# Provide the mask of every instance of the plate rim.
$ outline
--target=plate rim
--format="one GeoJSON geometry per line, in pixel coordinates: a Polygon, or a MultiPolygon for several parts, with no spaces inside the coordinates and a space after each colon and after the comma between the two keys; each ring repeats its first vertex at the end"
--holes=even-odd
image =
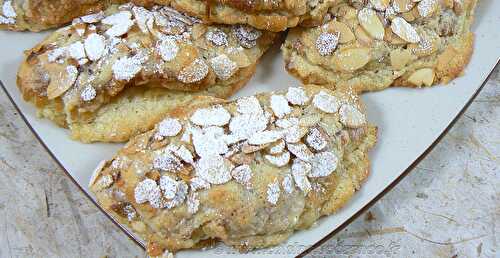
{"type": "MultiPolygon", "coordinates": [[[[428,147],[417,157],[413,161],[407,168],[402,171],[400,175],[365,205],[357,211],[341,224],[325,236],[295,257],[303,257],[319,247],[351,223],[370,208],[402,181],[441,141],[455,125],[458,120],[465,112],[483,89],[500,63],[500,58],[498,58],[496,63],[491,69],[481,84],[469,98],[457,114],[428,147]]],[[[62,164],[45,143],[39,135],[34,129],[9,92],[0,79],[0,86],[5,94],[28,128],[49,155],[63,171],[64,173],[71,181],[98,209],[102,213],[131,240],[144,250],[146,249],[142,242],[135,237],[130,231],[120,224],[97,203],[82,187],[62,164]]]]}

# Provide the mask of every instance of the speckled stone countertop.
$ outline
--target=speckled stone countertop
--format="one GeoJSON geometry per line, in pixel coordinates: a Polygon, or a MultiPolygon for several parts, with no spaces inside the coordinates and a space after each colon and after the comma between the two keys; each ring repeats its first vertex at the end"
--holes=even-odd
{"type": "MultiPolygon", "coordinates": [[[[497,69],[483,90],[466,112],[439,144],[404,180],[370,209],[341,232],[309,256],[318,257],[497,257],[500,241],[500,69],[497,69]]],[[[98,210],[77,188],[49,156],[29,130],[4,94],[0,93],[0,215],[0,257],[145,257],[143,250],[137,246],[98,210]]]]}

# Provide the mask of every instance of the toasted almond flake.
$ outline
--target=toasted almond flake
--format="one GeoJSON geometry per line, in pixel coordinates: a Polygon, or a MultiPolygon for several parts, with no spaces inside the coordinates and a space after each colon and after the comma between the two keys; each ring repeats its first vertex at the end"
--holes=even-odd
{"type": "Polygon", "coordinates": [[[197,125],[204,126],[222,126],[226,125],[230,121],[231,117],[230,113],[226,109],[220,105],[215,106],[196,110],[190,118],[191,122],[197,125]]]}
{"type": "Polygon", "coordinates": [[[48,52],[48,60],[50,63],[55,62],[60,58],[62,58],[66,53],[66,47],[60,47],[62,48],[57,48],[48,52]]]}
{"type": "Polygon", "coordinates": [[[143,33],[148,33],[149,31],[147,24],[149,22],[153,22],[154,17],[152,12],[142,7],[135,6],[131,8],[138,26],[143,33]]]}
{"type": "Polygon", "coordinates": [[[134,190],[134,194],[135,200],[139,205],[148,201],[153,201],[158,200],[161,196],[161,192],[159,187],[155,181],[151,179],[147,178],[137,184],[134,190]]]}
{"type": "Polygon", "coordinates": [[[305,162],[298,159],[294,159],[291,169],[292,175],[296,185],[305,195],[307,195],[311,189],[311,184],[308,179],[307,177],[309,174],[311,170],[311,165],[305,162]]]}
{"type": "Polygon", "coordinates": [[[120,80],[128,81],[135,77],[141,70],[142,68],[140,61],[133,57],[128,57],[126,56],[119,59],[113,64],[112,68],[113,74],[115,79],[120,80]]]}
{"type": "Polygon", "coordinates": [[[208,31],[205,35],[206,39],[216,46],[227,46],[228,44],[228,38],[227,34],[223,31],[221,30],[216,28],[216,29],[208,31]]]}
{"type": "Polygon", "coordinates": [[[298,125],[294,125],[290,127],[289,127],[284,130],[284,138],[287,143],[295,143],[299,142],[302,138],[307,132],[307,129],[299,126],[298,125]]]}
{"type": "Polygon", "coordinates": [[[232,77],[238,69],[238,68],[237,64],[224,54],[221,54],[211,59],[210,58],[209,63],[210,65],[214,71],[217,77],[222,80],[226,80],[232,77]]]}
{"type": "Polygon", "coordinates": [[[213,127],[209,127],[199,130],[192,130],[192,140],[196,153],[200,156],[208,156],[222,154],[226,153],[229,149],[227,144],[224,139],[224,129],[220,127],[211,126],[213,127]]]}
{"type": "Polygon", "coordinates": [[[282,167],[288,164],[290,160],[290,153],[287,151],[285,151],[280,154],[276,155],[265,155],[264,158],[269,162],[274,165],[278,167],[282,167]]]}
{"type": "Polygon", "coordinates": [[[158,40],[157,46],[157,50],[160,55],[164,61],[168,62],[174,60],[179,50],[176,40],[174,37],[166,37],[159,41],[158,40]]]}
{"type": "Polygon", "coordinates": [[[366,118],[364,114],[359,111],[359,109],[354,106],[350,104],[345,104],[343,105],[342,105],[339,112],[340,116],[340,122],[346,126],[354,128],[360,127],[366,123],[366,118]]]}
{"type": "Polygon", "coordinates": [[[327,152],[323,152],[315,154],[313,158],[310,160],[312,167],[311,174],[310,172],[309,177],[323,177],[328,176],[337,169],[338,159],[337,157],[334,153],[326,151],[327,152]]]}
{"type": "Polygon", "coordinates": [[[261,32],[247,25],[233,25],[232,30],[239,42],[242,47],[249,48],[255,47],[257,44],[257,40],[262,34],[261,32]]]}
{"type": "Polygon", "coordinates": [[[370,2],[374,8],[375,9],[379,11],[383,11],[387,9],[388,8],[390,4],[390,0],[370,0],[370,2]]]}
{"type": "Polygon", "coordinates": [[[2,7],[2,12],[5,17],[10,18],[16,18],[17,16],[15,9],[13,8],[12,1],[5,1],[2,7]]]}
{"type": "Polygon", "coordinates": [[[292,111],[290,107],[286,98],[282,95],[272,95],[270,98],[270,102],[271,108],[276,116],[280,118],[282,118],[286,115],[290,113],[292,111]]]}
{"type": "Polygon", "coordinates": [[[285,129],[289,128],[293,126],[295,126],[299,124],[299,119],[294,117],[290,117],[292,118],[285,118],[276,120],[275,124],[279,127],[285,129]]]}
{"type": "Polygon", "coordinates": [[[301,160],[305,161],[309,161],[313,156],[313,154],[308,148],[305,144],[301,143],[289,143],[291,144],[287,144],[287,149],[294,155],[301,160]]]}
{"type": "Polygon", "coordinates": [[[202,79],[206,77],[209,71],[208,66],[201,58],[196,58],[191,64],[186,67],[183,68],[179,73],[177,77],[178,80],[184,83],[194,83],[202,80],[202,79]]]}
{"type": "Polygon", "coordinates": [[[156,155],[156,156],[153,161],[153,168],[156,169],[169,172],[176,172],[182,169],[183,165],[180,160],[169,151],[163,151],[156,155]]]}
{"type": "Polygon", "coordinates": [[[118,37],[123,35],[127,33],[129,30],[134,24],[135,23],[131,20],[132,14],[128,11],[121,11],[121,12],[113,14],[105,18],[101,21],[102,23],[107,25],[111,25],[111,29],[110,27],[105,33],[107,35],[111,37],[118,37]]]}
{"type": "MultiPolygon", "coordinates": [[[[187,184],[182,181],[177,181],[178,185],[177,186],[177,191],[174,198],[173,199],[164,201],[164,203],[159,203],[160,208],[164,207],[168,209],[171,209],[183,203],[188,193],[188,188],[187,184]]],[[[156,205],[152,204],[153,208],[154,207],[156,205]]]]}
{"type": "Polygon", "coordinates": [[[279,199],[281,191],[279,182],[277,181],[279,180],[275,180],[274,182],[269,184],[267,190],[267,201],[273,205],[276,205],[279,199]]]}
{"type": "Polygon", "coordinates": [[[438,1],[436,0],[423,0],[419,2],[417,6],[418,13],[423,17],[427,17],[431,15],[436,9],[438,6],[438,1]]]}
{"type": "Polygon", "coordinates": [[[251,186],[251,182],[253,175],[253,173],[249,165],[244,164],[234,168],[231,172],[232,177],[239,183],[247,187],[251,186]]]}
{"type": "Polygon", "coordinates": [[[210,187],[210,183],[206,181],[200,177],[193,177],[190,181],[190,186],[192,190],[192,191],[196,191],[202,189],[209,189],[210,187]]]}
{"type": "Polygon", "coordinates": [[[306,114],[299,119],[299,125],[303,127],[312,127],[318,124],[321,120],[321,115],[317,113],[308,113],[310,114],[306,114]]]}
{"type": "Polygon", "coordinates": [[[212,155],[210,156],[203,156],[197,161],[195,166],[197,175],[208,182],[212,184],[222,184],[227,182],[231,180],[231,172],[233,165],[227,160],[220,156],[216,155],[212,155]]]}
{"type": "Polygon", "coordinates": [[[256,113],[250,113],[246,114],[238,115],[232,118],[229,125],[229,129],[236,138],[236,140],[242,140],[247,139],[256,133],[265,130],[267,126],[269,121],[267,117],[262,114],[256,113]]]}
{"type": "Polygon", "coordinates": [[[163,136],[170,137],[178,135],[179,133],[182,129],[182,125],[179,121],[178,119],[170,118],[165,118],[165,119],[161,121],[158,125],[158,135],[163,136]]]}
{"type": "Polygon", "coordinates": [[[279,154],[283,152],[285,148],[285,142],[283,140],[279,140],[276,144],[269,149],[269,153],[272,154],[279,154]]]}
{"type": "Polygon", "coordinates": [[[88,57],[91,61],[95,61],[99,60],[102,56],[104,52],[104,50],[106,46],[104,37],[95,33],[92,33],[85,39],[84,44],[86,53],[88,57]]]}
{"type": "Polygon", "coordinates": [[[335,34],[326,32],[322,32],[318,37],[316,41],[316,48],[320,55],[322,56],[326,56],[330,55],[334,52],[337,47],[339,40],[339,34],[335,34]]]}
{"type": "Polygon", "coordinates": [[[307,145],[314,149],[316,151],[320,151],[324,149],[327,146],[328,142],[318,128],[311,128],[308,133],[306,137],[306,141],[307,145]]]}
{"type": "Polygon", "coordinates": [[[293,105],[304,105],[309,101],[309,97],[303,88],[297,87],[290,87],[287,92],[286,96],[288,101],[293,105]]]}
{"type": "Polygon", "coordinates": [[[340,106],[340,103],[337,97],[333,96],[329,94],[324,91],[321,91],[315,95],[313,99],[313,103],[315,107],[327,113],[333,113],[337,112],[340,106]]]}
{"type": "Polygon", "coordinates": [[[169,199],[173,199],[175,196],[177,192],[177,189],[178,185],[177,181],[168,176],[165,175],[160,177],[159,186],[162,191],[163,195],[163,197],[169,199]]]}
{"type": "Polygon", "coordinates": [[[272,130],[266,130],[268,131],[263,131],[255,133],[248,139],[248,143],[254,145],[261,145],[274,142],[282,138],[283,137],[283,133],[282,131],[272,130]]]}
{"type": "Polygon", "coordinates": [[[104,168],[106,166],[107,162],[106,160],[103,160],[99,162],[97,166],[94,170],[89,181],[89,188],[92,187],[93,183],[94,185],[96,181],[100,174],[104,168]]]}
{"type": "Polygon", "coordinates": [[[335,64],[342,70],[347,72],[351,72],[359,69],[365,66],[371,59],[371,49],[369,48],[359,47],[361,48],[350,48],[339,51],[334,60],[335,64]]]}
{"type": "Polygon", "coordinates": [[[97,93],[93,86],[87,85],[82,91],[80,95],[80,97],[83,101],[87,102],[92,100],[95,99],[97,93]]]}
{"type": "Polygon", "coordinates": [[[383,40],[384,38],[385,33],[385,29],[376,12],[373,10],[369,8],[364,8],[358,12],[358,19],[360,24],[367,33],[372,37],[379,40],[383,40]]]}
{"type": "Polygon", "coordinates": [[[76,60],[80,60],[81,59],[86,58],[86,55],[83,43],[79,41],[76,42],[68,46],[66,50],[67,51],[67,55],[76,60]]]}
{"type": "Polygon", "coordinates": [[[414,27],[401,17],[396,17],[392,20],[391,27],[392,31],[402,39],[408,42],[413,43],[418,43],[421,39],[414,27]]]}
{"type": "Polygon", "coordinates": [[[185,147],[184,145],[181,145],[173,151],[174,154],[185,162],[191,164],[195,163],[194,162],[194,158],[193,155],[190,150],[185,147]]]}
{"type": "Polygon", "coordinates": [[[73,86],[77,79],[79,74],[78,70],[74,65],[68,66],[57,74],[57,78],[51,78],[51,82],[49,84],[47,88],[47,95],[48,99],[53,99],[58,97],[65,93],[67,90],[73,86]]]}
{"type": "MultiPolygon", "coordinates": [[[[194,214],[199,210],[200,201],[198,198],[197,193],[191,193],[188,197],[186,202],[188,210],[189,213],[194,214]]],[[[173,255],[170,256],[173,258],[173,255]]]]}
{"type": "Polygon", "coordinates": [[[290,174],[286,174],[288,175],[285,175],[281,184],[284,191],[289,194],[293,192],[294,190],[293,179],[291,175],[290,174]]]}
{"type": "Polygon", "coordinates": [[[243,97],[238,99],[237,102],[237,111],[242,114],[251,114],[255,113],[259,114],[263,114],[263,111],[258,99],[254,96],[250,96],[248,97],[243,97]]]}
{"type": "Polygon", "coordinates": [[[96,13],[87,15],[80,17],[80,20],[85,23],[96,23],[103,19],[105,16],[103,11],[96,13]]]}

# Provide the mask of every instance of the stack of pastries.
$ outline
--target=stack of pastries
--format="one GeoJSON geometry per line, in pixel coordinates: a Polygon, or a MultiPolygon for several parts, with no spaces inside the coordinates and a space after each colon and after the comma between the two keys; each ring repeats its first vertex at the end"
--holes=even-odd
{"type": "Polygon", "coordinates": [[[368,153],[377,140],[377,128],[368,122],[358,94],[394,86],[423,87],[448,82],[462,73],[472,53],[473,36],[470,31],[476,0],[216,0],[212,1],[188,0],[0,0],[0,29],[38,31],[57,28],[52,34],[28,51],[19,69],[17,80],[22,97],[36,106],[38,116],[69,130],[72,139],[83,142],[128,142],[112,159],[101,162],[90,178],[89,186],[101,206],[117,220],[143,238],[150,256],[166,256],[183,249],[206,247],[219,240],[243,252],[281,244],[295,231],[309,229],[320,217],[332,214],[344,205],[362,185],[370,170],[368,153]],[[303,82],[303,86],[275,92],[267,92],[230,101],[226,100],[247,83],[263,54],[287,32],[281,47],[284,59],[284,69],[303,82]]]}

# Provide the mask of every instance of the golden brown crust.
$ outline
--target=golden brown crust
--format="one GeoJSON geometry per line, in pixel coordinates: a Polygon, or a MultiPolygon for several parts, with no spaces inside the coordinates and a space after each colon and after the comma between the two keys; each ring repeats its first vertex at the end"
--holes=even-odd
{"type": "MultiPolygon", "coordinates": [[[[299,23],[308,26],[320,23],[329,7],[333,5],[336,0],[310,1],[306,0],[256,1],[226,0],[207,1],[201,0],[131,0],[136,4],[144,6],[151,6],[155,4],[172,6],[179,10],[201,18],[207,22],[230,24],[247,24],[259,29],[276,32],[283,31],[289,28],[297,26],[299,23]]],[[[39,31],[60,26],[71,22],[74,18],[103,10],[113,4],[119,4],[126,3],[126,0],[60,0],[53,1],[45,0],[30,0],[26,1],[12,0],[17,16],[14,24],[0,24],[0,29],[21,30],[39,31]]],[[[5,0],[0,0],[1,6],[5,0]]]]}
{"type": "Polygon", "coordinates": [[[340,4],[331,10],[339,19],[331,21],[320,27],[309,29],[295,28],[291,30],[285,43],[282,47],[285,59],[287,71],[305,83],[324,85],[334,85],[338,87],[350,87],[359,92],[381,90],[391,86],[418,87],[429,86],[441,83],[446,83],[461,75],[469,61],[473,50],[473,35],[470,31],[475,7],[477,1],[465,1],[451,6],[439,6],[429,17],[421,17],[417,10],[417,5],[406,13],[402,14],[416,30],[422,40],[417,44],[407,43],[391,31],[391,27],[385,27],[384,40],[376,40],[361,26],[357,13],[362,12],[345,3],[340,4]],[[338,31],[338,23],[343,26],[347,25],[353,38],[351,41],[339,42],[336,50],[330,55],[319,55],[316,43],[318,37],[324,33],[334,33],[338,31]],[[368,61],[360,61],[360,66],[353,70],[344,70],[339,64],[341,59],[337,56],[352,50],[367,49],[368,61]]]}
{"type": "Polygon", "coordinates": [[[112,6],[91,23],[86,23],[87,19],[56,31],[31,50],[26,51],[26,59],[19,68],[17,82],[24,99],[35,104],[38,109],[38,115],[52,120],[58,125],[71,129],[73,138],[84,142],[101,141],[123,141],[135,134],[149,129],[167,110],[188,100],[191,96],[205,94],[224,98],[230,95],[245,84],[253,75],[257,61],[271,44],[277,35],[269,32],[261,32],[248,27],[220,25],[208,25],[198,22],[195,18],[182,15],[166,6],[151,12],[141,7],[131,6],[112,6]],[[118,25],[109,26],[107,21],[128,23],[133,12],[135,20],[125,34],[114,36],[110,35],[118,25]],[[151,23],[148,28],[140,28],[141,13],[155,17],[155,23],[151,23]],[[121,97],[120,93],[132,87],[151,88],[163,88],[157,89],[130,90],[121,97]],[[130,117],[120,124],[116,123],[126,115],[130,117]],[[167,24],[164,19],[173,19],[167,24]],[[114,111],[121,109],[121,115],[114,111]],[[141,121],[145,117],[151,120],[141,121]],[[146,108],[151,115],[146,115],[146,108]],[[179,22],[179,18],[186,23],[179,22]]]}
{"type": "MultiPolygon", "coordinates": [[[[292,106],[292,110],[283,119],[299,118],[299,123],[306,132],[296,144],[288,141],[296,141],[285,137],[286,146],[281,152],[291,151],[291,156],[287,163],[272,163],[267,156],[275,142],[265,146],[251,145],[253,140],[241,140],[243,144],[229,145],[230,149],[236,148],[234,152],[224,154],[227,162],[234,163],[234,167],[244,164],[252,171],[249,179],[244,180],[232,171],[233,179],[222,179],[214,174],[204,174],[204,166],[198,156],[209,157],[198,141],[193,138],[197,131],[195,123],[205,123],[203,117],[218,124],[220,119],[212,120],[209,114],[195,118],[198,111],[222,107],[235,118],[243,112],[238,103],[203,97],[196,98],[190,105],[182,106],[172,111],[164,121],[174,118],[181,122],[182,128],[173,137],[162,137],[159,125],[153,130],[134,138],[110,161],[102,163],[91,180],[90,186],[102,207],[121,223],[126,225],[147,241],[149,256],[161,255],[165,249],[172,251],[190,248],[198,248],[218,240],[241,251],[274,246],[286,240],[294,231],[311,227],[319,218],[333,213],[345,204],[359,188],[368,175],[369,167],[368,152],[376,142],[376,128],[366,124],[364,118],[345,111],[347,106],[359,111],[363,110],[356,97],[343,91],[332,92],[315,86],[306,86],[305,90],[309,100],[292,106]],[[175,178],[180,185],[176,194],[182,193],[183,199],[174,205],[164,197],[149,195],[151,188],[143,188],[145,182],[152,184],[159,180],[165,196],[167,184],[161,183],[164,177],[175,178]],[[158,161],[164,150],[174,150],[183,145],[194,157],[194,163],[184,163],[179,167],[171,167],[169,162],[158,161]],[[305,170],[309,161],[300,161],[296,155],[303,155],[291,148],[302,143],[316,155],[324,155],[329,152],[339,157],[336,168],[330,167],[335,162],[326,156],[322,159],[311,158],[314,169],[310,173],[305,170]],[[197,188],[192,183],[195,178],[208,181],[210,188],[197,188]],[[305,134],[312,135],[312,130],[318,130],[319,138],[305,140],[305,134]],[[273,183],[280,189],[278,196],[270,189],[273,183]],[[337,101],[342,104],[338,114],[331,104],[336,105],[337,101]],[[305,172],[311,185],[305,184],[301,172],[305,172]],[[316,174],[324,164],[326,171],[316,174]],[[192,200],[198,200],[200,204],[193,207],[192,200]],[[323,146],[321,138],[329,142],[323,146]],[[314,163],[314,159],[328,162],[314,163]],[[305,166],[291,167],[291,163],[305,166]],[[291,179],[290,184],[285,183],[285,178],[291,179]],[[191,131],[193,136],[185,138],[191,131]]],[[[286,91],[255,95],[266,113],[271,111],[276,117],[281,111],[277,106],[270,108],[273,96],[286,96],[291,101],[286,91]]],[[[267,131],[277,130],[273,121],[279,119],[271,114],[267,131]]],[[[252,108],[250,112],[259,112],[252,108]]],[[[218,145],[209,145],[214,148],[218,145]]]]}

